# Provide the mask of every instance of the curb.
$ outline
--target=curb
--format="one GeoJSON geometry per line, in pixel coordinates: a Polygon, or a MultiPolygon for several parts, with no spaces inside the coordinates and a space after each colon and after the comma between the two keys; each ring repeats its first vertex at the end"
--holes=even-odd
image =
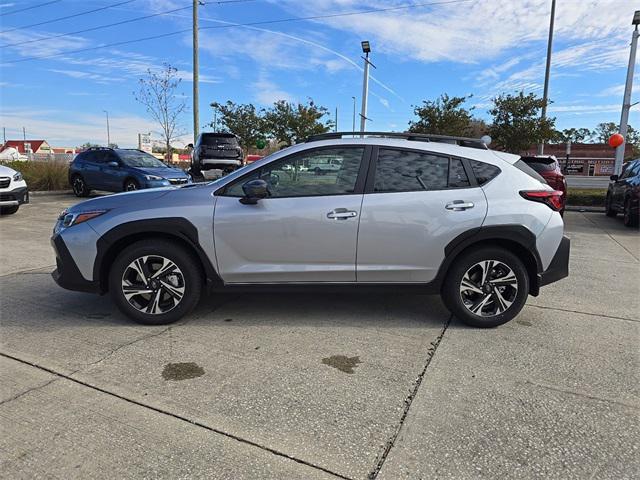
{"type": "Polygon", "coordinates": [[[37,196],[56,195],[66,195],[73,194],[73,190],[53,190],[51,191],[29,191],[29,195],[32,196],[37,196]]]}
{"type": "Polygon", "coordinates": [[[565,208],[566,211],[579,212],[602,213],[606,212],[604,207],[592,206],[577,206],[567,205],[565,208]]]}

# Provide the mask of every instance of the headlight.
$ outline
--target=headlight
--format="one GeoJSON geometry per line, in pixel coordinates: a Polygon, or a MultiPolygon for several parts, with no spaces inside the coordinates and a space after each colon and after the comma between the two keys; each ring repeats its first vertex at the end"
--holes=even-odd
{"type": "Polygon", "coordinates": [[[94,210],[82,212],[73,213],[67,212],[66,210],[61,213],[59,219],[65,228],[82,223],[91,219],[99,216],[107,212],[109,210],[94,210]]]}
{"type": "Polygon", "coordinates": [[[163,180],[164,178],[159,176],[153,175],[145,175],[145,177],[147,180],[154,181],[163,180]]]}
{"type": "Polygon", "coordinates": [[[22,174],[20,172],[16,172],[13,177],[13,180],[17,182],[17,181],[21,181],[23,178],[22,174]]]}

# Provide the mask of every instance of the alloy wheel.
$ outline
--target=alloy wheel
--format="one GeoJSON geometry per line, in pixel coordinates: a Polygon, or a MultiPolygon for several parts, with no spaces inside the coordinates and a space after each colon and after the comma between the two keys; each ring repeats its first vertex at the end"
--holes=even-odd
{"type": "Polygon", "coordinates": [[[130,263],[125,269],[122,277],[121,284],[122,293],[129,304],[139,311],[148,314],[156,315],[167,313],[179,305],[185,295],[185,282],[183,273],[174,262],[162,256],[156,255],[150,255],[137,258],[130,263]]]}
{"type": "Polygon", "coordinates": [[[84,182],[82,178],[80,177],[76,177],[73,182],[73,190],[75,195],[78,196],[82,195],[84,192],[84,182]]]}
{"type": "Polygon", "coordinates": [[[506,264],[497,260],[483,260],[470,267],[463,276],[459,286],[459,291],[463,305],[473,314],[484,317],[492,317],[503,313],[508,310],[516,299],[518,292],[518,282],[514,271],[506,264]]]}
{"type": "Polygon", "coordinates": [[[127,191],[134,191],[138,189],[137,185],[133,182],[129,181],[131,182],[127,182],[125,189],[127,191]]]}

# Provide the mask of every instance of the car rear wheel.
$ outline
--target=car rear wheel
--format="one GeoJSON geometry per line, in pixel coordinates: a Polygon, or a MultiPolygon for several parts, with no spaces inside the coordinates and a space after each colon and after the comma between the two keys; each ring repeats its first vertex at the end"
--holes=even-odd
{"type": "Polygon", "coordinates": [[[511,252],[500,248],[480,248],[482,249],[469,251],[456,260],[450,269],[443,288],[443,300],[451,312],[467,325],[486,328],[501,325],[513,319],[522,309],[528,296],[529,288],[528,274],[522,261],[511,252]]]}
{"type": "Polygon", "coordinates": [[[617,215],[617,211],[612,208],[611,196],[608,193],[605,199],[605,212],[606,216],[611,217],[616,217],[617,215]]]}
{"type": "Polygon", "coordinates": [[[74,194],[78,197],[86,197],[90,195],[90,190],[86,184],[83,177],[80,175],[75,175],[72,179],[72,187],[74,194]]]}
{"type": "Polygon", "coordinates": [[[623,214],[623,222],[625,226],[630,227],[636,227],[640,224],[639,220],[640,212],[632,212],[631,202],[631,198],[625,199],[623,214]]]}
{"type": "Polygon", "coordinates": [[[133,191],[141,189],[139,183],[133,179],[129,179],[125,182],[124,187],[124,191],[133,191]]]}
{"type": "Polygon", "coordinates": [[[114,262],[109,274],[109,287],[112,298],[121,312],[136,322],[149,325],[159,325],[173,323],[189,313],[198,303],[202,287],[202,277],[199,265],[192,255],[179,245],[165,240],[146,240],[135,243],[123,251],[114,262]]]}
{"type": "Polygon", "coordinates": [[[9,215],[14,214],[18,211],[19,207],[19,205],[15,205],[17,206],[1,207],[0,208],[0,215],[9,215]]]}

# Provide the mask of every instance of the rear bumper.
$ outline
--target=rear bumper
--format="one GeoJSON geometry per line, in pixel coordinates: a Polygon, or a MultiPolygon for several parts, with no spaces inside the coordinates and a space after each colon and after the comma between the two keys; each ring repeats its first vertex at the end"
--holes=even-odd
{"type": "Polygon", "coordinates": [[[56,256],[56,269],[50,274],[57,284],[63,288],[70,290],[93,293],[101,293],[99,282],[88,281],[83,277],[63,240],[60,235],[56,234],[50,240],[56,256]]]}
{"type": "Polygon", "coordinates": [[[547,269],[537,274],[538,283],[538,287],[541,287],[565,278],[569,275],[570,238],[563,236],[559,246],[547,269]]]}
{"type": "Polygon", "coordinates": [[[29,203],[29,196],[28,187],[19,187],[12,190],[0,192],[0,206],[3,207],[17,206],[22,204],[29,203]]]}

